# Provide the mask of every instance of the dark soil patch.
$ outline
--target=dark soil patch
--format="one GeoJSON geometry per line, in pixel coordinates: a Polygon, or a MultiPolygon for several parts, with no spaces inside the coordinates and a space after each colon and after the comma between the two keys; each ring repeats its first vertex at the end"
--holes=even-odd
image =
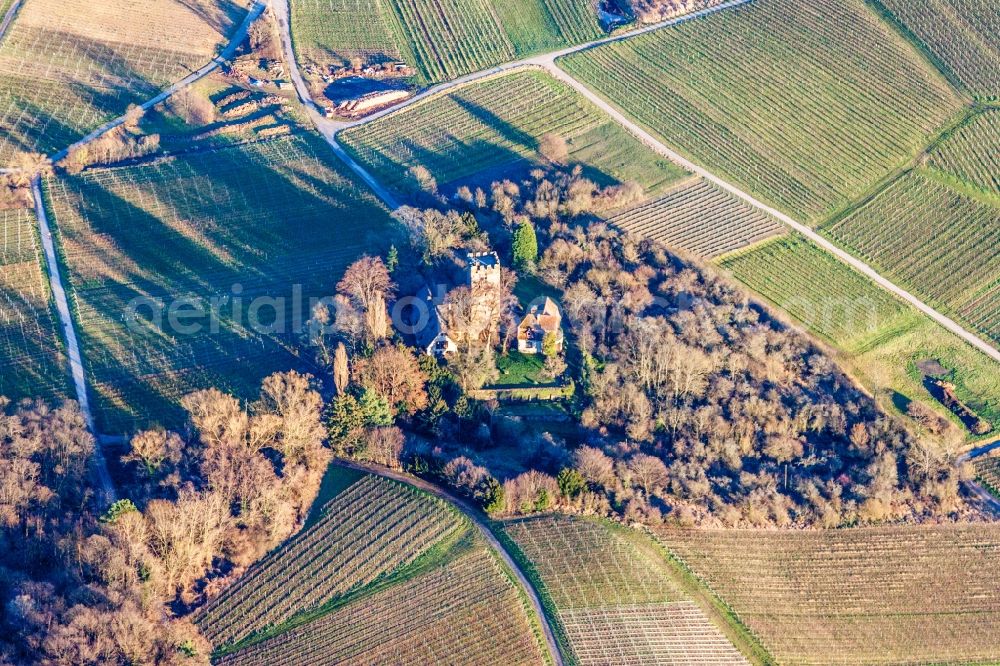
{"type": "Polygon", "coordinates": [[[951,371],[940,363],[937,359],[923,359],[916,362],[917,369],[925,376],[940,378],[948,375],[951,371]]]}

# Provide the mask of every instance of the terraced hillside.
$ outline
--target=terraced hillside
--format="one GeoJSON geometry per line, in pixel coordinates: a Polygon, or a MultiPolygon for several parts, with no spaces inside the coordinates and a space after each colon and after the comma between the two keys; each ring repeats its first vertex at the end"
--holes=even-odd
{"type": "Polygon", "coordinates": [[[238,642],[269,626],[279,625],[301,613],[315,610],[413,562],[436,543],[468,529],[458,513],[442,502],[403,485],[374,476],[364,476],[332,499],[324,508],[320,519],[281,548],[269,554],[235,583],[198,612],[194,619],[204,635],[217,647],[238,642]]]}
{"type": "Polygon", "coordinates": [[[736,664],[747,662],[695,602],[691,601],[672,579],[667,564],[643,535],[627,533],[602,522],[564,516],[546,516],[505,522],[503,529],[516,544],[537,574],[543,600],[554,613],[574,661],[579,664],[640,663],[698,663],[736,664]]]}
{"type": "Polygon", "coordinates": [[[666,144],[804,222],[817,223],[856,198],[918,151],[931,133],[957,112],[962,102],[942,78],[895,31],[858,0],[759,0],[691,22],[565,57],[559,65],[659,135],[666,144]]]}
{"type": "Polygon", "coordinates": [[[26,208],[0,210],[0,369],[0,395],[15,400],[27,397],[59,398],[67,395],[68,369],[59,331],[51,308],[49,286],[42,267],[37,224],[33,211],[26,208]]]}
{"type": "Polygon", "coordinates": [[[428,663],[479,664],[483,663],[536,664],[543,662],[541,647],[524,600],[508,573],[467,520],[446,503],[415,489],[381,477],[363,475],[327,502],[320,517],[284,546],[269,555],[195,615],[194,621],[216,647],[216,664],[341,664],[428,663]]]}
{"type": "Polygon", "coordinates": [[[591,0],[525,0],[517,2],[490,2],[486,0],[376,0],[372,3],[353,0],[301,0],[291,3],[296,49],[301,62],[315,65],[324,71],[330,66],[344,66],[356,57],[367,63],[403,60],[415,68],[422,84],[443,81],[535,53],[593,40],[604,35],[591,0]]]}
{"type": "Polygon", "coordinates": [[[683,184],[659,197],[617,214],[609,219],[612,223],[624,230],[662,242],[669,246],[681,249],[703,258],[715,257],[785,232],[787,228],[775,219],[700,179],[683,184]]]}
{"type": "Polygon", "coordinates": [[[387,211],[354,182],[316,136],[298,136],[169,158],[138,166],[84,171],[81,175],[46,179],[45,189],[50,218],[55,223],[83,352],[87,360],[99,427],[111,433],[149,422],[175,423],[184,416],[176,403],[187,391],[212,386],[246,396],[265,375],[304,363],[296,354],[311,298],[330,297],[343,269],[362,253],[380,251],[390,222],[387,211]],[[275,302],[255,301],[258,297],[282,299],[275,302]]]}
{"type": "Polygon", "coordinates": [[[662,530],[661,540],[719,595],[760,639],[779,663],[836,665],[841,664],[992,663],[1000,659],[1000,597],[996,595],[995,572],[1000,562],[1000,527],[989,525],[916,526],[816,531],[756,531],[662,530]]]}
{"type": "Polygon", "coordinates": [[[538,153],[540,139],[547,133],[555,133],[567,141],[571,161],[585,164],[587,175],[605,183],[635,180],[650,193],[662,190],[684,174],[679,168],[652,152],[603,113],[565,85],[538,71],[522,71],[466,86],[340,134],[344,146],[381,181],[399,192],[412,193],[419,188],[407,171],[416,165],[427,168],[445,192],[450,185],[477,183],[488,185],[491,179],[523,173],[543,159],[538,153]]]}
{"type": "Polygon", "coordinates": [[[950,371],[948,380],[955,384],[961,397],[984,418],[1000,426],[1000,365],[910,307],[897,300],[872,282],[799,235],[773,240],[723,258],[720,263],[739,280],[788,313],[813,334],[827,341],[846,353],[840,358],[888,410],[905,409],[907,400],[918,399],[929,405],[938,405],[924,385],[917,364],[925,360],[936,360],[950,371]]]}
{"type": "Polygon", "coordinates": [[[1000,196],[994,201],[952,187],[929,174],[913,171],[899,178],[865,205],[845,218],[823,228],[823,233],[865,260],[881,274],[920,297],[924,302],[965,324],[995,345],[1000,344],[1000,215],[1000,196]]]}
{"type": "Polygon", "coordinates": [[[229,666],[281,666],[349,664],[376,666],[383,664],[420,664],[442,663],[473,666],[486,663],[526,666],[542,663],[542,656],[516,591],[490,552],[481,543],[453,560],[412,579],[348,604],[293,630],[222,657],[216,663],[229,666]]]}
{"type": "Polygon", "coordinates": [[[1000,9],[993,0],[879,0],[884,9],[918,39],[934,56],[943,68],[965,88],[978,97],[995,99],[1000,97],[1000,9]]]}
{"type": "Polygon", "coordinates": [[[0,46],[0,161],[8,161],[12,153],[19,150],[48,153],[65,147],[102,123],[124,113],[128,105],[152,97],[157,89],[206,64],[246,12],[236,0],[150,0],[142,4],[140,21],[136,16],[136,4],[128,0],[110,0],[94,3],[77,0],[34,0],[25,2],[0,46]]]}

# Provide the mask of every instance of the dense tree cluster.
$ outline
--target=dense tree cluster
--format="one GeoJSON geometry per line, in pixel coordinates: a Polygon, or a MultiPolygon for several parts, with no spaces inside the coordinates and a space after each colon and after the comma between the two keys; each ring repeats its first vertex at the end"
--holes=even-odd
{"type": "MultiPolygon", "coordinates": [[[[554,455],[504,482],[504,512],[515,513],[542,510],[557,504],[576,510],[620,513],[639,520],[728,525],[836,525],[942,517],[960,510],[959,473],[953,457],[917,440],[886,415],[806,337],[781,325],[728,281],[650,241],[629,237],[598,220],[594,214],[632,202],[639,190],[633,183],[600,188],[577,169],[535,171],[523,182],[499,181],[486,191],[459,188],[449,207],[407,212],[408,220],[452,220],[453,233],[432,232],[434,243],[426,242],[428,224],[409,224],[416,247],[437,256],[489,239],[513,260],[520,254],[517,231],[530,224],[543,251],[534,268],[540,278],[563,293],[562,304],[579,357],[579,380],[584,392],[576,405],[587,446],[571,451],[553,441],[554,455]],[[566,493],[555,477],[578,473],[585,485],[570,484],[566,493]]],[[[455,476],[445,446],[420,449],[422,464],[480,498],[491,474],[468,458],[461,459],[463,474],[455,476]]],[[[490,422],[487,434],[465,439],[474,448],[501,442],[505,434],[490,422]]],[[[557,141],[548,139],[548,151],[558,153],[557,141]]],[[[488,422],[480,408],[471,417],[488,422]]]]}
{"type": "Polygon", "coordinates": [[[542,271],[565,290],[564,305],[585,362],[588,399],[581,423],[602,433],[604,451],[614,459],[617,473],[610,486],[590,477],[616,497],[626,497],[642,512],[669,509],[683,522],[702,521],[708,516],[727,524],[841,524],[944,515],[958,508],[958,477],[954,462],[918,442],[886,415],[804,336],[774,321],[725,280],[667,254],[660,246],[626,237],[598,223],[585,229],[560,229],[541,260],[542,271]]]}
{"type": "Polygon", "coordinates": [[[300,525],[313,500],[329,457],[323,444],[322,400],[307,376],[285,372],[265,379],[258,400],[246,407],[232,397],[213,389],[194,393],[183,399],[190,416],[190,430],[183,434],[154,430],[137,433],[131,440],[119,489],[123,498],[109,508],[96,505],[90,470],[95,445],[74,402],[53,410],[40,403],[0,404],[0,663],[115,664],[207,663],[210,647],[187,621],[175,618],[170,609],[180,612],[226,582],[220,574],[234,575],[291,534],[300,525]]]}
{"type": "MultiPolygon", "coordinates": [[[[203,648],[191,626],[163,619],[162,606],[145,596],[137,579],[145,573],[138,569],[113,580],[104,576],[102,557],[112,551],[111,536],[96,518],[90,471],[95,444],[74,402],[53,409],[38,401],[14,405],[0,398],[0,663],[110,664],[119,663],[178,663],[203,648]]],[[[115,551],[115,558],[125,558],[125,552],[115,551]]]]}
{"type": "MultiPolygon", "coordinates": [[[[917,440],[887,415],[804,336],[782,325],[728,281],[650,241],[622,235],[594,214],[631,202],[638,190],[629,184],[600,187],[576,170],[534,171],[526,181],[496,183],[487,191],[460,188],[451,204],[400,212],[412,244],[388,260],[363,256],[346,271],[334,300],[313,311],[309,336],[318,364],[328,372],[329,401],[312,377],[288,371],[264,379],[258,398],[248,404],[213,388],[192,393],[181,401],[190,418],[184,431],[150,430],[134,434],[115,469],[120,501],[101,507],[91,488],[94,443],[76,406],[0,402],[0,663],[135,664],[205,663],[211,648],[180,615],[213,594],[303,524],[332,452],[439,478],[477,500],[491,514],[508,515],[554,510],[611,515],[644,522],[739,526],[826,526],[942,518],[962,512],[959,470],[949,450],[917,440]],[[472,400],[470,392],[497,371],[493,354],[510,340],[512,278],[507,275],[491,319],[499,323],[447,363],[418,355],[389,324],[395,296],[429,277],[421,271],[457,271],[460,252],[498,246],[502,255],[561,293],[577,395],[567,409],[575,421],[562,430],[569,442],[504,414],[497,400],[472,400]]],[[[926,432],[941,434],[948,423],[916,403],[910,413],[926,432]]],[[[457,317],[467,310],[467,294],[457,287],[445,297],[457,317]]],[[[546,150],[560,159],[560,144],[550,137],[546,150]]]]}

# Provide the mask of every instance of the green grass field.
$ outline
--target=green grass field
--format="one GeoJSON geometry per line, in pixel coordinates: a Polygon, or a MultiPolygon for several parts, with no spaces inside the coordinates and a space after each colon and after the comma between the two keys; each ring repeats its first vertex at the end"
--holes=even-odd
{"type": "Polygon", "coordinates": [[[1000,425],[1000,366],[972,347],[800,236],[771,240],[746,251],[723,257],[720,263],[738,279],[772,303],[783,309],[808,330],[843,352],[840,360],[890,410],[903,410],[909,400],[918,399],[948,415],[924,387],[915,363],[927,359],[936,359],[952,372],[950,379],[957,385],[959,394],[985,419],[1000,425]]]}
{"type": "Polygon", "coordinates": [[[603,36],[593,4],[588,0],[526,0],[519,2],[491,2],[487,0],[382,0],[366,3],[355,0],[300,0],[292,3],[292,22],[297,53],[303,61],[322,68],[348,64],[352,58],[359,57],[366,62],[382,62],[402,59],[416,69],[418,82],[423,84],[443,81],[532,54],[593,40],[603,36]]]}
{"type": "Polygon", "coordinates": [[[387,213],[368,191],[360,188],[315,136],[301,135],[266,142],[179,156],[139,166],[84,171],[81,175],[47,179],[45,186],[46,204],[55,225],[70,296],[88,369],[100,429],[112,433],[155,421],[175,425],[182,416],[177,400],[190,390],[212,386],[241,395],[252,395],[261,378],[274,371],[308,366],[309,349],[302,350],[296,321],[309,319],[309,298],[330,297],[343,269],[360,254],[380,251],[391,223],[387,213]],[[172,325],[170,306],[182,316],[172,325]],[[283,299],[270,304],[257,297],[283,299]],[[250,326],[254,314],[261,326],[250,326]]]}
{"type": "Polygon", "coordinates": [[[980,98],[997,99],[1000,95],[1000,14],[993,0],[878,0],[879,4],[929,51],[937,62],[951,77],[972,94],[980,98]]]}
{"type": "Polygon", "coordinates": [[[531,355],[526,355],[516,351],[511,351],[497,359],[497,366],[500,373],[496,386],[501,387],[528,387],[551,384],[551,382],[545,380],[540,377],[543,369],[545,360],[541,354],[531,355]]]}
{"type": "Polygon", "coordinates": [[[443,190],[466,183],[488,185],[491,180],[522,173],[542,159],[538,154],[538,140],[549,131],[568,140],[571,161],[584,164],[586,174],[603,183],[635,180],[650,193],[661,191],[684,174],[678,167],[650,151],[607,116],[562,83],[539,71],[521,71],[466,86],[340,134],[344,146],[361,162],[367,165],[378,179],[399,192],[412,193],[418,188],[406,170],[420,164],[432,173],[443,190]]]}
{"type": "Polygon", "coordinates": [[[661,541],[678,556],[727,603],[773,655],[776,663],[823,666],[854,664],[992,664],[1000,660],[1000,598],[996,594],[995,571],[1000,562],[1000,530],[997,525],[983,524],[805,531],[705,530],[659,530],[661,541]]]}
{"type": "Polygon", "coordinates": [[[1000,257],[1000,196],[994,206],[988,199],[967,194],[935,179],[932,174],[913,171],[901,177],[867,203],[848,216],[822,229],[823,233],[867,262],[881,274],[920,297],[925,303],[965,324],[995,345],[1000,343],[1000,273],[997,268],[1000,257]]]}
{"type": "Polygon", "coordinates": [[[128,105],[151,98],[158,89],[209,62],[235,24],[241,20],[246,10],[232,0],[156,0],[144,4],[142,21],[134,20],[132,2],[112,0],[95,4],[81,1],[36,0],[25,3],[0,46],[0,160],[7,161],[16,150],[50,153],[67,146],[102,123],[124,113],[128,105]]]}
{"type": "Polygon", "coordinates": [[[0,395],[15,400],[27,397],[59,398],[68,396],[68,367],[61,338],[51,305],[49,284],[44,269],[34,212],[29,209],[0,210],[0,369],[0,395]]]}
{"type": "Polygon", "coordinates": [[[816,224],[855,199],[919,151],[930,135],[961,108],[961,100],[912,47],[859,0],[759,0],[671,28],[565,57],[560,65],[692,159],[804,222],[816,224]]]}
{"type": "Polygon", "coordinates": [[[916,313],[906,305],[798,234],[768,242],[744,252],[737,252],[721,259],[720,264],[753,289],[791,315],[813,333],[830,343],[850,351],[863,348],[888,331],[910,328],[916,324],[916,313]]]}
{"type": "Polygon", "coordinates": [[[672,663],[684,657],[694,664],[714,656],[718,663],[737,664],[747,662],[698,606],[674,580],[675,572],[645,535],[595,520],[553,515],[504,522],[502,528],[528,562],[538,581],[543,602],[555,616],[560,634],[565,637],[573,663],[584,665],[616,663],[672,663]]]}
{"type": "Polygon", "coordinates": [[[389,12],[390,0],[296,0],[290,4],[295,49],[297,58],[302,65],[310,64],[320,67],[324,65],[349,65],[353,58],[361,58],[367,62],[395,61],[401,57],[389,12]]]}

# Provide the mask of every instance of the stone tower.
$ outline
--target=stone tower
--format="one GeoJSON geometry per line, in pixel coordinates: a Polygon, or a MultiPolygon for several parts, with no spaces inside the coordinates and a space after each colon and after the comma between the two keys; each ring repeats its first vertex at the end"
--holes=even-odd
{"type": "Polygon", "coordinates": [[[481,286],[499,287],[501,280],[501,268],[499,258],[496,252],[478,252],[468,254],[468,285],[475,291],[481,286]]]}

